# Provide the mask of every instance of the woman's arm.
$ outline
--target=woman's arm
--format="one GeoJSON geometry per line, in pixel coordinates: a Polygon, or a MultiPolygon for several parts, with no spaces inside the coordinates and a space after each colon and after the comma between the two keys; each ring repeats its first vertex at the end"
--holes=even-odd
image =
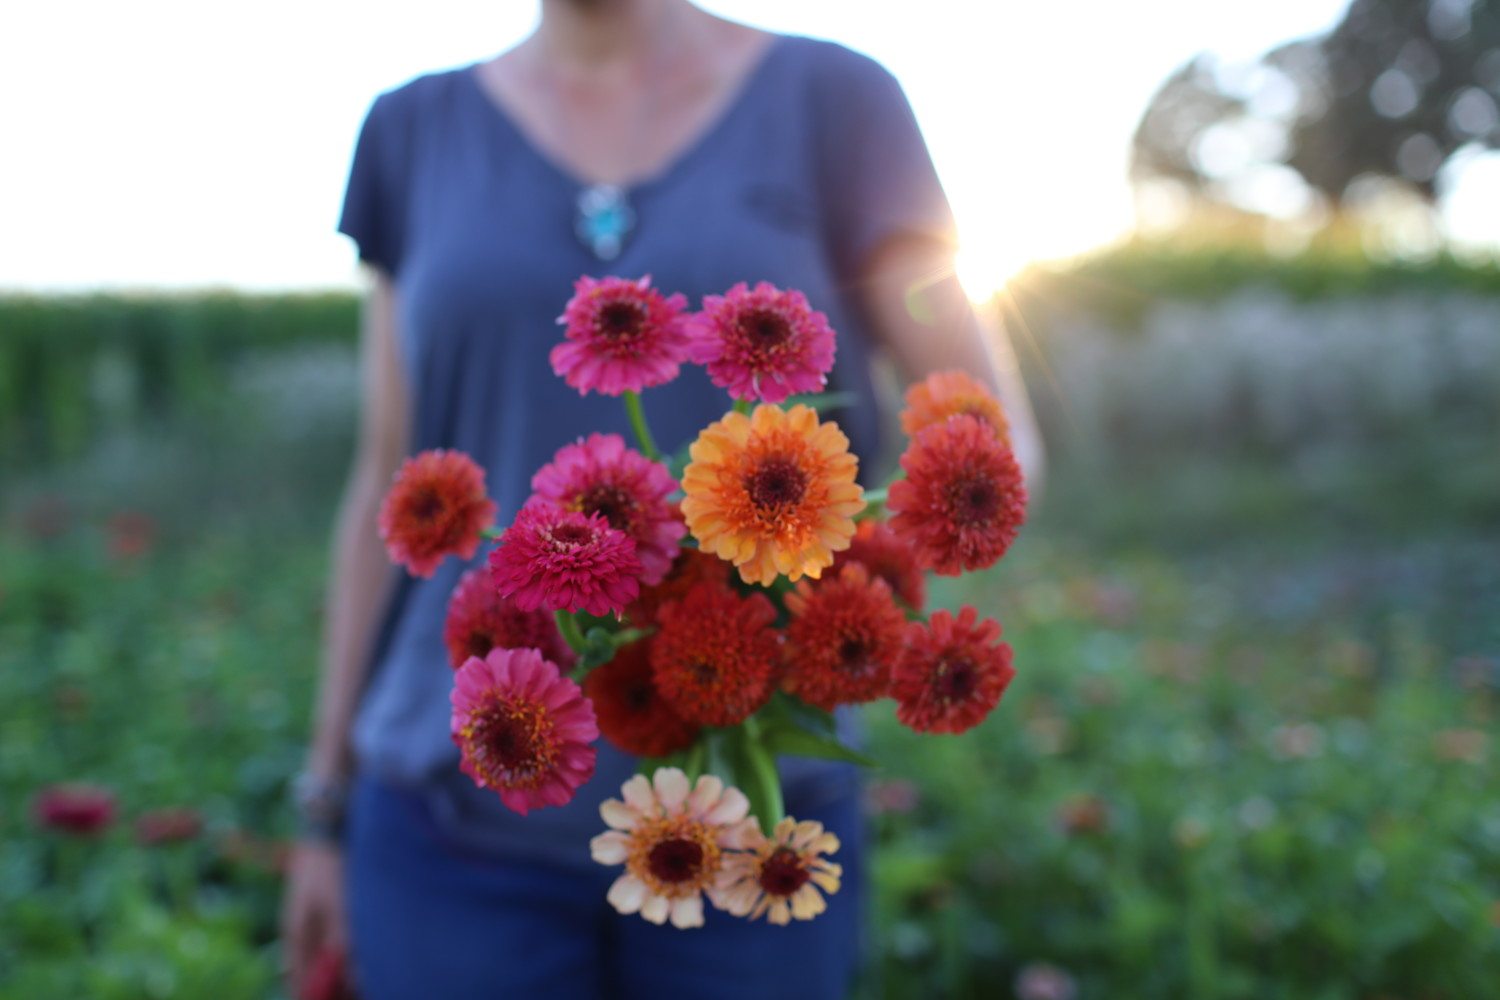
{"type": "Polygon", "coordinates": [[[355,457],[336,523],[332,556],[333,567],[326,595],[323,663],[313,740],[308,763],[309,774],[332,779],[342,779],[349,771],[348,733],[363,684],[367,657],[391,578],[389,559],[378,540],[377,517],[381,502],[407,450],[408,403],[396,332],[394,288],[385,274],[376,271],[363,313],[361,352],[361,411],[355,457]]]}
{"type": "MultiPolygon", "coordinates": [[[[363,312],[361,344],[361,412],[355,457],[334,532],[331,573],[326,596],[323,655],[313,736],[306,771],[314,781],[334,787],[346,782],[350,769],[349,733],[362,688],[371,643],[392,576],[388,560],[378,540],[377,515],[384,493],[407,449],[408,403],[397,343],[394,292],[390,279],[377,270],[363,312]]],[[[346,949],[342,855],[337,844],[315,839],[299,841],[293,853],[282,913],[283,959],[295,996],[321,951],[346,949]]]]}
{"type": "Polygon", "coordinates": [[[865,304],[876,337],[893,357],[904,379],[917,380],[938,369],[959,368],[981,380],[998,394],[1010,422],[1012,444],[1033,500],[1041,494],[1045,473],[1045,453],[1032,408],[1010,340],[1003,329],[986,331],[955,276],[949,251],[934,242],[914,239],[890,240],[874,252],[865,272],[865,304]]]}

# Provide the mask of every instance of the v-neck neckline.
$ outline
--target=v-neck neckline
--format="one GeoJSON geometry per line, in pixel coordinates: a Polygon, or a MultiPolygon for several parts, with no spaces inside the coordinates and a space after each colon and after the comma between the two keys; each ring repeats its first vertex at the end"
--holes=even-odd
{"type": "Polygon", "coordinates": [[[515,117],[486,86],[479,73],[482,63],[472,64],[461,71],[474,95],[483,103],[492,117],[510,133],[521,147],[550,173],[575,190],[604,186],[617,188],[632,198],[665,183],[700,157],[747,107],[780,52],[788,47],[792,35],[774,34],[757,56],[754,64],[737,84],[735,91],[720,107],[711,119],[648,175],[618,184],[584,178],[537,143],[515,117]]]}

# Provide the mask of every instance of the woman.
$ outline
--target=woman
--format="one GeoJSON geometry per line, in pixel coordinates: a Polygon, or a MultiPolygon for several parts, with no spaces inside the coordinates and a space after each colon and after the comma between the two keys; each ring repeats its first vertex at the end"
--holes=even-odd
{"type": "MultiPolygon", "coordinates": [[[[895,81],[874,62],[830,43],[764,33],[711,16],[685,0],[543,0],[540,26],[529,39],[488,63],[422,77],[376,99],[360,135],[341,224],[374,276],[363,328],[364,397],[358,451],[337,531],[317,729],[298,797],[309,831],[294,853],[285,917],[285,946],[294,985],[320,952],[348,947],[364,997],[843,996],[853,975],[861,884],[856,786],[846,767],[792,762],[784,772],[790,814],[820,820],[841,836],[848,881],[822,918],[787,929],[710,916],[707,927],[686,933],[613,914],[603,898],[612,873],[588,862],[587,839],[600,829],[597,807],[633,770],[633,761],[601,744],[599,772],[571,805],[518,818],[459,773],[446,725],[451,677],[440,641],[444,608],[462,567],[452,560],[428,581],[392,573],[375,538],[378,504],[401,458],[422,448],[460,447],[484,465],[503,522],[526,497],[530,475],[562,445],[594,430],[628,432],[617,400],[571,391],[548,368],[547,351],[560,334],[553,321],[578,274],[642,276],[695,302],[742,279],[802,289],[840,333],[832,384],[863,401],[834,415],[866,462],[866,481],[880,477],[881,422],[872,402],[871,358],[880,349],[910,378],[953,366],[987,378],[1007,402],[1021,459],[1034,480],[1040,455],[1025,395],[1009,363],[999,378],[951,270],[951,217],[914,121],[895,81]]],[[[727,409],[727,398],[696,371],[644,396],[658,439],[673,449],[727,409]]]]}

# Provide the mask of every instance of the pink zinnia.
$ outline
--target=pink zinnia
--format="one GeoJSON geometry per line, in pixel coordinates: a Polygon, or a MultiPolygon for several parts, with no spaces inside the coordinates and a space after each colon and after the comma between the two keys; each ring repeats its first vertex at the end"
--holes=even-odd
{"type": "Polygon", "coordinates": [[[33,805],[35,819],[42,826],[76,835],[91,835],[99,833],[111,824],[115,815],[115,797],[109,790],[89,785],[64,784],[48,787],[38,796],[33,805]]]}
{"type": "Polygon", "coordinates": [[[795,393],[822,391],[835,359],[835,335],[823,313],[812,310],[803,293],[793,290],[781,290],[766,282],[759,282],[752,292],[742,281],[722,296],[705,296],[703,310],[694,326],[688,358],[705,366],[712,381],[739,400],[779,403],[795,393]]]}
{"type": "Polygon", "coordinates": [[[669,382],[677,376],[688,349],[686,299],[681,293],[666,297],[650,286],[649,275],[633,281],[612,276],[597,280],[584,275],[575,282],[575,292],[558,321],[565,326],[565,342],[554,347],[549,357],[554,371],[582,395],[592,391],[614,396],[669,382]]]}
{"type": "Polygon", "coordinates": [[[562,637],[552,613],[541,610],[522,610],[500,595],[490,573],[482,567],[469,570],[461,578],[450,598],[444,627],[444,642],[448,648],[451,666],[456,669],[473,656],[484,657],[494,648],[535,648],[565,671],[571,669],[575,660],[574,653],[562,637]]]}
{"type": "Polygon", "coordinates": [[[641,582],[649,587],[662,581],[670,569],[687,529],[673,503],[667,499],[678,487],[667,468],[627,447],[622,437],[615,434],[592,434],[584,441],[566,446],[557,452],[552,463],[542,467],[531,480],[536,494],[567,510],[602,515],[611,526],[633,538],[643,570],[641,582]]]}
{"type": "Polygon", "coordinates": [[[599,737],[594,710],[575,682],[560,675],[559,668],[534,649],[514,650],[496,649],[483,659],[472,657],[457,671],[452,692],[451,737],[461,752],[460,768],[480,786],[495,791],[507,807],[523,815],[534,807],[565,805],[594,773],[597,752],[590,744],[599,737]]]}
{"type": "Polygon", "coordinates": [[[523,507],[488,559],[498,592],[522,610],[583,611],[595,615],[618,613],[637,597],[643,570],[634,540],[610,525],[603,515],[566,511],[544,498],[534,498],[523,507]]]}
{"type": "Polygon", "coordinates": [[[486,496],[483,469],[461,451],[437,449],[425,451],[403,462],[378,514],[378,529],[393,562],[404,564],[413,575],[430,578],[443,559],[451,554],[467,560],[477,551],[483,532],[496,514],[496,505],[486,496]]]}

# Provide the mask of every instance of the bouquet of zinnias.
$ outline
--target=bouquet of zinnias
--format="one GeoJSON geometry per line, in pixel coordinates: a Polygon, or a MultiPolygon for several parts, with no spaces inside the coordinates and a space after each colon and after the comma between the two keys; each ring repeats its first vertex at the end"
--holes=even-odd
{"type": "Polygon", "coordinates": [[[466,454],[428,451],[406,461],[382,507],[379,529],[394,560],[427,577],[448,554],[471,559],[484,539],[499,538],[485,566],[462,577],[448,607],[445,637],[455,671],[450,729],[466,774],[517,812],[568,802],[594,772],[598,736],[642,759],[641,772],[600,808],[607,829],[591,843],[596,861],[625,868],[607,896],[618,910],[684,928],[702,924],[704,894],[720,910],[779,923],[814,917],[839,885],[838,840],[817,823],[784,817],[775,757],[796,755],[866,762],[836,737],[833,709],[890,697],[902,724],[923,733],[960,733],[978,724],[995,707],[1015,672],[999,624],[970,608],[923,617],[925,570],[949,576],[990,566],[1006,552],[1024,519],[1026,494],[1001,407],[982,385],[959,371],[936,374],[909,390],[901,426],[910,439],[889,489],[862,491],[847,437],[817,409],[835,353],[834,332],[799,292],[740,284],[690,315],[683,295],[663,296],[648,281],[583,277],[560,319],[566,334],[550,355],[555,372],[580,391],[622,396],[636,443],[599,433],[563,447],[532,479],[533,494],[502,532],[490,527],[497,509],[484,492],[484,473],[466,454]],[[674,379],[687,362],[699,364],[736,402],[679,456],[663,458],[654,444],[638,393],[674,379]]]}

